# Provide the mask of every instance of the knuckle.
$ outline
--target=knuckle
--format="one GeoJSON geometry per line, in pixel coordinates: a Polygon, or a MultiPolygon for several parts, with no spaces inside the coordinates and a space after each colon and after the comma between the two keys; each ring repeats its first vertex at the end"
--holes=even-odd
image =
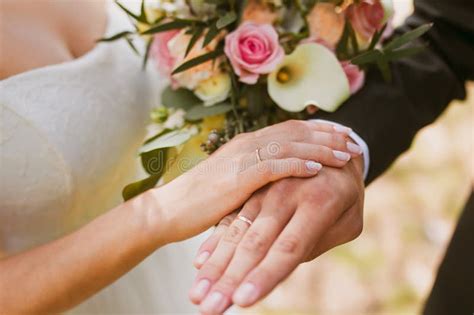
{"type": "Polygon", "coordinates": [[[291,255],[295,255],[299,253],[301,248],[301,244],[298,237],[294,235],[290,235],[292,236],[286,236],[280,240],[278,240],[275,244],[275,248],[278,252],[291,255]]]}
{"type": "Polygon", "coordinates": [[[362,234],[363,230],[363,220],[361,219],[359,219],[354,221],[351,236],[350,241],[354,240],[360,236],[362,234]]]}
{"type": "Polygon", "coordinates": [[[223,240],[230,243],[235,244],[236,244],[240,241],[241,237],[244,233],[244,230],[240,227],[235,224],[232,224],[226,232],[223,240]]]}
{"type": "Polygon", "coordinates": [[[298,120],[293,119],[288,121],[288,127],[294,128],[295,131],[300,132],[308,131],[309,127],[306,121],[298,120]]]}
{"type": "Polygon", "coordinates": [[[275,150],[271,148],[267,148],[268,154],[270,156],[274,158],[279,159],[290,156],[291,152],[291,145],[288,143],[284,143],[280,144],[276,150],[275,150]]]}
{"type": "Polygon", "coordinates": [[[340,134],[333,133],[332,135],[331,133],[331,140],[336,146],[341,147],[345,144],[346,140],[345,136],[344,136],[340,134]]]}
{"type": "Polygon", "coordinates": [[[239,279],[234,276],[229,275],[225,275],[217,282],[216,287],[219,291],[221,290],[226,291],[231,290],[237,287],[240,283],[239,279]]]}
{"type": "Polygon", "coordinates": [[[229,215],[225,217],[220,221],[219,226],[228,227],[232,224],[233,220],[233,218],[229,215]]]}
{"type": "Polygon", "coordinates": [[[224,264],[210,260],[209,259],[202,267],[199,272],[199,278],[207,278],[211,280],[214,280],[220,277],[223,273],[225,269],[224,264]]]}
{"type": "Polygon", "coordinates": [[[241,247],[244,251],[249,252],[259,253],[266,249],[266,245],[267,247],[267,242],[265,238],[260,232],[256,231],[249,231],[242,241],[241,246],[241,247]]]}

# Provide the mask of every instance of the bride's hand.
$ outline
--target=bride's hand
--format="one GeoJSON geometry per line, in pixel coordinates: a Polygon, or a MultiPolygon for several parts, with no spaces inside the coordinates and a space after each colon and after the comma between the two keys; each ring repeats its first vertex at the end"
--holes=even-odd
{"type": "MultiPolygon", "coordinates": [[[[324,165],[335,167],[342,167],[350,160],[351,156],[360,154],[358,147],[352,154],[348,148],[348,135],[349,129],[337,129],[328,124],[304,121],[288,121],[253,132],[239,135],[191,170],[164,186],[155,189],[150,192],[158,203],[161,210],[161,219],[165,219],[168,227],[166,243],[185,239],[202,232],[219,221],[224,216],[242,205],[255,191],[269,183],[287,177],[314,177],[324,165]]],[[[354,151],[354,146],[349,146],[354,151]]]]}

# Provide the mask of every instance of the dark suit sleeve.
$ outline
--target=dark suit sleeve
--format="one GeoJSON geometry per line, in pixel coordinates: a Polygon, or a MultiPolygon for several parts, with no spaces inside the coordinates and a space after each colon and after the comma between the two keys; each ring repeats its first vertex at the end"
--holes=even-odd
{"type": "Polygon", "coordinates": [[[416,133],[425,126],[433,122],[454,99],[462,99],[466,98],[465,83],[474,79],[474,0],[415,0],[415,12],[395,33],[401,33],[432,21],[435,26],[421,39],[429,47],[418,55],[392,63],[393,82],[389,83],[385,82],[376,68],[368,71],[364,88],[351,98],[335,113],[321,113],[318,118],[334,121],[353,128],[367,143],[370,153],[370,165],[367,183],[369,183],[386,170],[399,155],[409,148],[416,133]]]}

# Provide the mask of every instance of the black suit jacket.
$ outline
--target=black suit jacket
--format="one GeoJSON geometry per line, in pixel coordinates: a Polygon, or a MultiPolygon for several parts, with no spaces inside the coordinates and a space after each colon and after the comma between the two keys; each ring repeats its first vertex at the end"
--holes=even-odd
{"type": "Polygon", "coordinates": [[[394,81],[390,83],[385,82],[377,69],[369,70],[364,88],[343,105],[338,111],[332,114],[326,113],[317,115],[321,118],[338,122],[354,129],[367,142],[370,153],[370,165],[367,183],[369,183],[386,170],[399,155],[408,149],[416,133],[425,126],[433,122],[454,99],[462,99],[466,97],[465,87],[466,81],[474,79],[474,0],[415,0],[415,10],[413,15],[408,18],[403,26],[396,30],[395,34],[415,28],[425,23],[433,22],[434,26],[421,40],[428,44],[428,48],[418,55],[395,62],[391,66],[394,81]]]}

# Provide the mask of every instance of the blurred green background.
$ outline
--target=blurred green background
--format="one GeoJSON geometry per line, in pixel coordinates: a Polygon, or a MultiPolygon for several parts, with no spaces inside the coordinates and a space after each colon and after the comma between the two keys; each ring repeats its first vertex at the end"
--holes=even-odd
{"type": "MultiPolygon", "coordinates": [[[[364,232],[357,240],[333,250],[314,261],[302,265],[262,303],[248,312],[255,314],[418,314],[430,290],[438,267],[455,226],[456,221],[473,185],[474,171],[474,131],[473,126],[474,84],[470,84],[468,101],[453,103],[437,122],[421,131],[416,138],[410,150],[399,159],[385,175],[381,177],[367,189],[364,216],[364,232]]],[[[397,12],[395,23],[400,24],[412,10],[412,0],[393,0],[397,12]]]]}

